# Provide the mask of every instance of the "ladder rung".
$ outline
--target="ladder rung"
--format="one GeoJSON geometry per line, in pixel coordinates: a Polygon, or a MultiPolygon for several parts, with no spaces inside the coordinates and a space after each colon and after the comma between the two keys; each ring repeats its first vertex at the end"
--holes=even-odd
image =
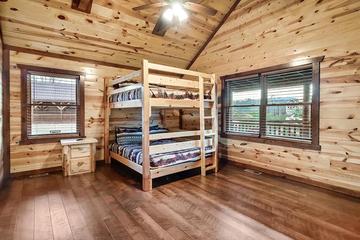
{"type": "Polygon", "coordinates": [[[211,166],[206,167],[206,171],[215,169],[217,167],[215,165],[211,165],[211,166]]]}
{"type": "Polygon", "coordinates": [[[205,151],[206,154],[213,153],[215,153],[215,151],[216,150],[213,149],[205,151]]]}
{"type": "Polygon", "coordinates": [[[204,85],[214,85],[214,83],[208,82],[204,82],[204,85]]]}
{"type": "Polygon", "coordinates": [[[205,116],[204,119],[214,119],[214,116],[205,116]]]}
{"type": "Polygon", "coordinates": [[[213,136],[217,135],[214,133],[207,133],[203,135],[206,137],[213,136]]]}
{"type": "Polygon", "coordinates": [[[214,102],[214,100],[210,99],[204,99],[204,102],[214,102]]]}

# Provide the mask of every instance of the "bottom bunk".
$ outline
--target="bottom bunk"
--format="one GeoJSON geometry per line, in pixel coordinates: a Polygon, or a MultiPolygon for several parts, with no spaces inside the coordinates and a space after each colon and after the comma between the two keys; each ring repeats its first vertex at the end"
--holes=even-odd
{"type": "MultiPolygon", "coordinates": [[[[180,164],[168,166],[167,167],[155,168],[150,169],[150,173],[151,179],[153,179],[180,172],[197,168],[201,168],[201,164],[200,160],[198,160],[194,162],[185,162],[180,164]]],[[[110,157],[115,160],[123,164],[141,174],[142,174],[142,166],[114,152],[110,152],[110,157]]],[[[206,160],[206,165],[210,165],[213,164],[213,158],[211,157],[207,157],[206,160]]]]}
{"type": "MultiPolygon", "coordinates": [[[[187,149],[179,150],[160,153],[150,155],[150,174],[152,179],[175,173],[200,167],[200,148],[189,148],[187,149]]],[[[138,172],[142,174],[142,146],[139,144],[130,144],[120,145],[116,143],[112,143],[110,147],[110,157],[120,162],[138,172]]],[[[213,151],[211,146],[206,146],[206,159],[207,165],[212,164],[212,157],[213,151]]],[[[167,144],[176,143],[176,141],[170,140],[161,140],[152,142],[152,146],[167,144]]]]}

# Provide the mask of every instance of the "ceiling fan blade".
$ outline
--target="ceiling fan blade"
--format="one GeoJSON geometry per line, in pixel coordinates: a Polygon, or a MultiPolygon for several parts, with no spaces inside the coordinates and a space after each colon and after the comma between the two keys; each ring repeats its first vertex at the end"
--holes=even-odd
{"type": "Polygon", "coordinates": [[[158,20],[154,28],[152,33],[159,36],[164,36],[167,30],[171,27],[171,23],[168,22],[162,18],[162,15],[161,15],[158,20]]]}
{"type": "Polygon", "coordinates": [[[159,3],[155,3],[147,4],[136,7],[133,8],[134,11],[138,11],[147,9],[152,8],[160,8],[164,6],[166,6],[169,4],[165,2],[157,2],[159,3]]]}
{"type": "Polygon", "coordinates": [[[214,16],[216,15],[218,11],[215,9],[211,7],[207,6],[201,4],[188,1],[187,2],[183,2],[185,3],[183,4],[185,8],[191,11],[203,14],[208,14],[206,15],[214,16]]]}

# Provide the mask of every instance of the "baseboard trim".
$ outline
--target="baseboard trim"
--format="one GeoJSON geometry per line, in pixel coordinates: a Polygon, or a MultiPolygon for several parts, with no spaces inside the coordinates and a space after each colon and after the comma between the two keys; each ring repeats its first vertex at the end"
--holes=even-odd
{"type": "Polygon", "coordinates": [[[32,175],[36,175],[48,173],[60,172],[62,171],[62,167],[50,167],[52,168],[48,168],[33,170],[21,172],[11,173],[11,178],[13,179],[27,177],[32,175]]]}
{"type": "Polygon", "coordinates": [[[313,186],[318,187],[335,192],[347,195],[353,197],[360,198],[360,192],[353,190],[337,186],[332,185],[309,179],[307,179],[285,173],[280,172],[259,167],[244,163],[242,163],[235,161],[227,159],[221,159],[224,163],[243,168],[246,168],[262,172],[270,175],[284,178],[290,180],[313,186]]]}
{"type": "MultiPolygon", "coordinates": [[[[11,178],[16,178],[29,177],[27,176],[42,174],[47,173],[51,173],[62,172],[62,167],[60,166],[56,167],[46,168],[41,169],[26,171],[21,172],[11,173],[11,178]]],[[[105,161],[103,160],[97,160],[96,162],[96,166],[100,166],[105,165],[105,161]]]]}
{"type": "Polygon", "coordinates": [[[97,160],[96,162],[96,166],[101,166],[106,165],[105,160],[97,160]]]}

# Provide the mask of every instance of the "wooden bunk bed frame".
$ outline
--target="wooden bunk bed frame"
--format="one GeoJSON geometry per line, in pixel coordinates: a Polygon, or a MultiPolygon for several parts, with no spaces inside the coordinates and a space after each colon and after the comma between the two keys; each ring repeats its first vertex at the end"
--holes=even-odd
{"type": "Polygon", "coordinates": [[[214,74],[209,74],[151,63],[143,59],[141,70],[132,72],[128,75],[117,78],[113,80],[105,80],[105,134],[104,138],[105,158],[105,163],[111,163],[111,159],[115,159],[130,168],[141,174],[142,174],[142,190],[147,191],[152,191],[152,179],[187,170],[201,167],[201,175],[206,176],[207,171],[211,170],[218,171],[218,129],[216,83],[216,79],[214,74]],[[140,165],[116,153],[110,151],[109,147],[110,141],[110,115],[112,109],[123,109],[126,108],[142,108],[142,132],[143,138],[142,142],[143,164],[140,165]],[[149,134],[151,111],[152,108],[157,108],[164,109],[173,108],[184,109],[188,108],[199,109],[200,123],[200,130],[194,131],[184,131],[153,134],[149,134]],[[151,169],[150,164],[150,155],[153,154],[180,150],[194,147],[200,147],[200,161],[183,163],[176,165],[151,169]],[[184,100],[159,98],[151,98],[149,84],[156,84],[172,88],[189,89],[193,89],[199,92],[199,98],[195,100],[188,99],[184,100]],[[114,94],[131,90],[142,87],[142,98],[137,100],[123,101],[110,104],[109,97],[114,94]],[[189,141],[151,146],[149,141],[165,139],[191,137],[196,137],[200,137],[200,140],[189,140],[189,141]],[[136,84],[116,89],[115,90],[113,85],[140,78],[140,84],[136,84]],[[204,99],[204,93],[205,86],[211,89],[211,99],[204,99]],[[205,120],[211,120],[211,129],[205,130],[205,120]],[[211,116],[205,116],[205,109],[210,107],[211,111],[211,116]],[[193,80],[184,79],[176,76],[190,76],[193,80]],[[205,148],[212,144],[212,150],[206,152],[205,148]],[[165,75],[156,75],[150,72],[160,72],[165,75]],[[212,153],[211,157],[206,158],[206,153],[212,153]]]}

